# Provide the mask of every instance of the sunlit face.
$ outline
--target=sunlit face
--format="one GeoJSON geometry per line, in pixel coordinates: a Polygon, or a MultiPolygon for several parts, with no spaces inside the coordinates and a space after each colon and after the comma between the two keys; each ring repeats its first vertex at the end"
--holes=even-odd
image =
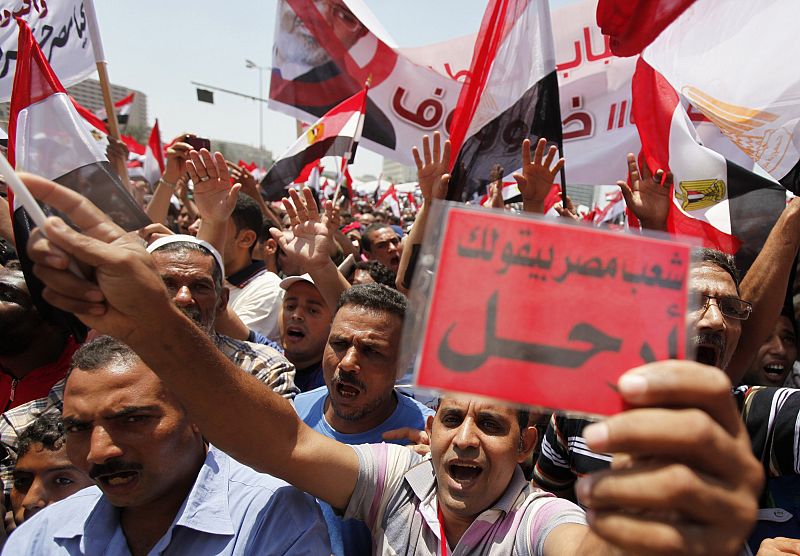
{"type": "Polygon", "coordinates": [[[198,325],[209,333],[213,330],[215,320],[226,306],[224,293],[217,291],[213,276],[215,262],[214,257],[194,250],[172,251],[161,251],[157,250],[152,253],[153,261],[175,304],[198,325]]]}
{"type": "Polygon", "coordinates": [[[281,341],[287,358],[300,369],[320,361],[330,332],[332,316],[331,312],[322,296],[314,285],[306,281],[302,280],[294,283],[287,289],[283,299],[281,317],[281,341]]]}
{"type": "Polygon", "coordinates": [[[371,248],[368,252],[369,259],[376,260],[396,273],[399,270],[400,258],[402,251],[400,240],[395,231],[391,227],[386,227],[370,232],[371,248]]]}
{"type": "Polygon", "coordinates": [[[92,371],[73,370],[66,383],[63,410],[63,418],[67,439],[67,453],[73,464],[91,477],[115,507],[135,507],[183,500],[194,482],[204,458],[205,448],[200,432],[188,419],[184,410],[155,374],[141,362],[127,364],[112,364],[105,368],[92,371]]]}
{"type": "Polygon", "coordinates": [[[382,423],[392,412],[396,406],[394,394],[402,320],[398,315],[351,305],[346,305],[338,310],[334,318],[323,358],[324,378],[329,391],[329,404],[326,408],[326,418],[335,420],[338,424],[333,427],[344,433],[364,432],[382,423]]]}
{"type": "Polygon", "coordinates": [[[778,387],[783,385],[797,357],[797,350],[795,333],[792,323],[788,317],[781,315],[777,320],[769,337],[760,347],[752,364],[745,374],[743,383],[752,386],[773,386],[778,387]]]}
{"type": "MultiPolygon", "coordinates": [[[[741,332],[741,321],[724,315],[720,310],[715,300],[711,300],[707,308],[690,312],[687,316],[688,332],[690,349],[696,349],[696,361],[726,370],[736,349],[741,332]]],[[[725,270],[712,263],[702,263],[691,266],[689,286],[693,293],[717,297],[739,297],[734,280],[725,270]]],[[[740,378],[730,376],[732,383],[737,384],[740,378]]]]}
{"type": "Polygon", "coordinates": [[[437,496],[446,520],[450,515],[463,519],[473,519],[499,499],[509,484],[518,464],[523,462],[534,445],[536,438],[535,428],[527,428],[525,434],[521,434],[516,410],[496,403],[479,401],[465,397],[450,396],[442,399],[429,431],[431,442],[431,453],[437,480],[437,496]]]}
{"type": "Polygon", "coordinates": [[[55,450],[47,449],[40,443],[34,443],[27,452],[17,459],[13,472],[13,480],[11,494],[11,501],[14,520],[17,526],[40,510],[81,490],[94,484],[90,478],[71,463],[67,456],[65,444],[55,450]]]}

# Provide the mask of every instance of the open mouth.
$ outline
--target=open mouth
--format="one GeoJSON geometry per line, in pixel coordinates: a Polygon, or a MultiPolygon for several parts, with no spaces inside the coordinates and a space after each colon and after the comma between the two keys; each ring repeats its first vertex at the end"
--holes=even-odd
{"type": "Polygon", "coordinates": [[[448,468],[449,474],[451,478],[460,483],[469,483],[476,480],[481,474],[483,470],[479,465],[462,462],[448,464],[448,468]]]}
{"type": "Polygon", "coordinates": [[[289,326],[291,327],[287,327],[286,336],[295,340],[300,340],[306,337],[305,331],[298,327],[289,326]]]}
{"type": "Polygon", "coordinates": [[[356,387],[346,383],[338,382],[336,385],[336,391],[339,396],[345,399],[352,399],[358,396],[360,390],[356,387]]]}
{"type": "Polygon", "coordinates": [[[122,472],[99,476],[97,478],[98,481],[107,486],[114,487],[124,486],[132,483],[137,477],[138,473],[135,471],[124,471],[122,472]]]}
{"type": "Polygon", "coordinates": [[[777,380],[783,377],[786,370],[785,364],[781,363],[771,363],[764,366],[763,369],[766,375],[773,380],[777,380]]]}
{"type": "Polygon", "coordinates": [[[697,362],[712,366],[718,366],[720,351],[717,346],[707,345],[698,345],[696,348],[696,354],[695,359],[697,362]]]}

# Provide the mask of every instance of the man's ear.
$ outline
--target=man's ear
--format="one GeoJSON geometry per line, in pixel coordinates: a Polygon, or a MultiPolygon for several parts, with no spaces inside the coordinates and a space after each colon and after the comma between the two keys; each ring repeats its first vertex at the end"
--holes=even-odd
{"type": "Polygon", "coordinates": [[[216,315],[218,316],[225,312],[227,308],[229,299],[229,289],[223,285],[221,291],[219,298],[218,305],[216,311],[216,315]]]}
{"type": "Polygon", "coordinates": [[[271,256],[276,254],[278,246],[276,241],[270,237],[264,243],[263,251],[265,256],[267,255],[271,256]]]}
{"type": "Polygon", "coordinates": [[[435,416],[435,415],[431,416],[427,416],[426,421],[425,430],[430,440],[431,437],[432,429],[432,428],[435,416]]]}
{"type": "Polygon", "coordinates": [[[236,240],[236,244],[242,248],[250,249],[251,246],[255,243],[257,239],[257,235],[255,231],[247,229],[241,229],[237,235],[236,240]]]}
{"type": "Polygon", "coordinates": [[[520,436],[519,441],[517,459],[518,463],[523,463],[529,458],[530,454],[536,445],[538,437],[538,432],[535,426],[530,426],[525,428],[520,436]]]}

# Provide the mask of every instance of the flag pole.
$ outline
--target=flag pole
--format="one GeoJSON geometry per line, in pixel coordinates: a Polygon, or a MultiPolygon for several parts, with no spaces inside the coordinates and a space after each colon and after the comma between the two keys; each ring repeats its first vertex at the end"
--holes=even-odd
{"type": "MultiPolygon", "coordinates": [[[[346,171],[349,167],[349,162],[352,155],[353,147],[357,136],[360,140],[361,131],[363,127],[366,109],[366,106],[359,116],[356,132],[351,139],[349,146],[343,158],[343,163],[340,167],[340,174],[335,191],[333,199],[333,205],[336,206],[341,187],[346,171]]],[[[371,83],[372,76],[370,74],[365,83],[365,105],[366,103],[366,94],[368,93],[371,83]]]]}
{"type": "MultiPolygon", "coordinates": [[[[566,211],[567,201],[567,196],[566,187],[567,187],[565,175],[565,169],[563,165],[560,170],[561,188],[561,196],[562,206],[566,211]]],[[[561,143],[558,144],[559,158],[563,158],[562,146],[561,143]]]]}
{"type": "MultiPolygon", "coordinates": [[[[85,0],[84,5],[89,33],[92,43],[94,55],[106,112],[108,117],[108,127],[109,135],[115,139],[120,140],[119,127],[110,88],[110,82],[107,70],[107,63],[100,34],[96,13],[93,0],[85,0]]],[[[127,170],[127,165],[124,159],[116,157],[112,162],[126,189],[130,190],[130,182],[127,170]]]]}

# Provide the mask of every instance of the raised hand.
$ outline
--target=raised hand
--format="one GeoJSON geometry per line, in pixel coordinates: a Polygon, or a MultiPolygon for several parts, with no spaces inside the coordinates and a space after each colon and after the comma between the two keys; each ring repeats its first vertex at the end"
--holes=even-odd
{"type": "Polygon", "coordinates": [[[230,174],[234,181],[234,182],[241,183],[241,192],[255,199],[259,198],[260,194],[257,181],[251,172],[246,168],[242,166],[236,166],[229,162],[230,174]]]}
{"type": "Polygon", "coordinates": [[[429,204],[434,199],[445,199],[450,177],[448,171],[450,162],[451,146],[449,139],[445,141],[442,149],[440,132],[433,133],[433,147],[432,152],[428,135],[423,135],[423,153],[421,158],[419,151],[416,146],[412,147],[412,153],[417,167],[419,184],[424,201],[429,204]]]}
{"type": "Polygon", "coordinates": [[[499,164],[495,164],[492,169],[489,180],[490,180],[489,192],[490,200],[490,206],[493,208],[504,208],[505,204],[503,196],[503,184],[502,180],[503,176],[503,168],[499,164]]]}
{"type": "Polygon", "coordinates": [[[523,209],[527,212],[544,213],[544,201],[556,177],[565,163],[565,158],[560,158],[552,165],[558,151],[557,146],[550,146],[545,157],[545,149],[548,141],[544,138],[539,138],[532,160],[531,155],[531,143],[529,139],[525,139],[522,144],[522,165],[521,172],[513,175],[518,185],[523,201],[523,209]]]}
{"type": "Polygon", "coordinates": [[[303,188],[302,196],[295,190],[290,191],[291,200],[283,198],[283,203],[290,220],[290,229],[286,232],[270,227],[270,235],[288,255],[301,262],[304,269],[309,272],[323,268],[332,263],[330,257],[335,248],[333,237],[333,205],[330,200],[324,201],[324,213],[320,215],[310,188],[303,188]]]}
{"type": "Polygon", "coordinates": [[[571,220],[580,221],[581,219],[578,215],[576,210],[569,196],[566,196],[566,204],[562,206],[561,202],[555,203],[554,208],[559,215],[564,218],[571,220]]]}
{"type": "Polygon", "coordinates": [[[186,163],[186,169],[194,184],[194,191],[195,203],[202,218],[207,221],[220,222],[226,222],[230,217],[235,207],[241,184],[230,185],[230,177],[225,159],[218,151],[212,156],[205,148],[198,151],[189,152],[190,159],[186,163]]]}
{"type": "Polygon", "coordinates": [[[646,163],[639,168],[635,156],[631,153],[627,154],[628,175],[630,184],[620,180],[616,183],[620,188],[627,206],[639,220],[643,228],[655,230],[666,230],[666,224],[670,200],[670,192],[673,178],[671,173],[666,174],[660,169],[652,175],[646,163]]]}
{"type": "Polygon", "coordinates": [[[174,138],[172,142],[166,150],[165,171],[163,177],[164,181],[173,184],[177,183],[178,179],[185,174],[185,164],[189,157],[189,153],[193,150],[192,146],[184,141],[188,137],[194,136],[193,134],[185,133],[174,138]]]}

